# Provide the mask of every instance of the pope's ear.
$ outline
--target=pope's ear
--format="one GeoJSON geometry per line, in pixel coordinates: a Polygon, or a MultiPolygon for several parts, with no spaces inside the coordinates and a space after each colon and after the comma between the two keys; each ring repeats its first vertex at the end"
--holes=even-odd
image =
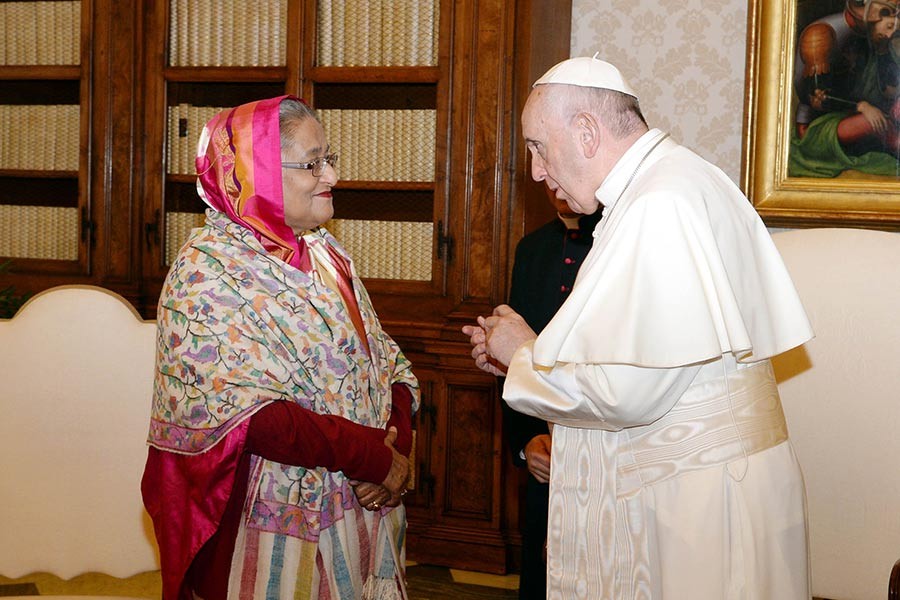
{"type": "Polygon", "coordinates": [[[575,123],[577,138],[582,147],[584,153],[587,158],[592,158],[598,151],[601,139],[601,128],[594,115],[586,112],[582,112],[575,116],[575,123]]]}

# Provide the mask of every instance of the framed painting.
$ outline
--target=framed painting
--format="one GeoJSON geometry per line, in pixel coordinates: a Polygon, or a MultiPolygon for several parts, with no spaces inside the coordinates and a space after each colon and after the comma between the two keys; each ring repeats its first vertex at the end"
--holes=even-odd
{"type": "Polygon", "coordinates": [[[751,0],[749,20],[744,152],[741,184],[767,225],[785,227],[842,226],[900,230],[900,20],[900,0],[751,0]]]}

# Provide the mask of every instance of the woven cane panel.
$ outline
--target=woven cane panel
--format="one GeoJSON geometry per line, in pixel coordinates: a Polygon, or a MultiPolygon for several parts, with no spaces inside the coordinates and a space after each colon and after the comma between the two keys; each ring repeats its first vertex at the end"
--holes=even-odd
{"type": "Polygon", "coordinates": [[[429,281],[432,276],[433,223],[390,221],[368,221],[333,219],[326,224],[326,228],[340,241],[353,259],[357,273],[363,278],[429,281]]]}
{"type": "Polygon", "coordinates": [[[80,61],[81,2],[77,1],[38,1],[36,2],[0,2],[0,65],[78,65],[80,61]]]}
{"type": "Polygon", "coordinates": [[[338,172],[341,179],[355,181],[393,181],[430,182],[434,180],[435,157],[436,110],[340,110],[328,109],[317,111],[324,127],[332,148],[340,154],[338,172]]]}
{"type": "Polygon", "coordinates": [[[79,235],[78,208],[64,207],[0,204],[0,257],[65,260],[78,260],[79,235]]]}
{"type": "Polygon", "coordinates": [[[80,109],[79,105],[0,105],[0,169],[78,171],[79,155],[79,128],[80,109]]]}
{"type": "Polygon", "coordinates": [[[287,13],[287,0],[256,0],[249,2],[242,0],[170,0],[169,29],[169,65],[185,67],[212,66],[282,66],[286,64],[287,13]]]}
{"type": "Polygon", "coordinates": [[[318,1],[317,20],[317,64],[321,66],[433,66],[437,64],[437,47],[439,24],[439,0],[433,0],[336,0],[330,1],[318,1]]]}

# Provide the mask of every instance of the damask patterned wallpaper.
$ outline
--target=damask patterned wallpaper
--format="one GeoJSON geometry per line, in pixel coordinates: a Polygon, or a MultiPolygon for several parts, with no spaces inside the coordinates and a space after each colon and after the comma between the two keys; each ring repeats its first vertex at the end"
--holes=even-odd
{"type": "Polygon", "coordinates": [[[722,168],[738,184],[740,180],[745,68],[747,2],[736,0],[573,0],[571,56],[592,55],[599,51],[599,57],[616,65],[638,94],[642,110],[649,125],[670,132],[673,138],[722,168]]]}

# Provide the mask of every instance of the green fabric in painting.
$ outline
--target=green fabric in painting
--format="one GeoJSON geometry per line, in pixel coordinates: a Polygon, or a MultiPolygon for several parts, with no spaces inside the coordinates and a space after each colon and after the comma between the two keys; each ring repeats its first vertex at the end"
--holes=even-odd
{"type": "Polygon", "coordinates": [[[848,155],[838,141],[837,128],[840,121],[851,113],[841,112],[833,112],[820,116],[813,121],[802,139],[792,134],[789,153],[788,174],[792,177],[807,177],[832,178],[849,169],[871,174],[896,176],[900,167],[897,158],[888,153],[872,151],[859,155],[848,155]]]}

